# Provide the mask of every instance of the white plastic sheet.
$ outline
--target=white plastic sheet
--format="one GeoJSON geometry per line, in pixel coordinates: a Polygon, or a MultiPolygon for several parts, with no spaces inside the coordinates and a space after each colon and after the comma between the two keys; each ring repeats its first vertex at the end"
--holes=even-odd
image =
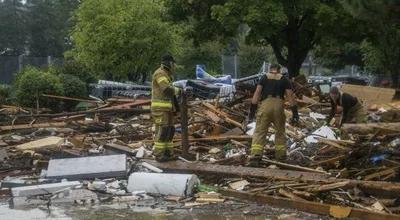
{"type": "Polygon", "coordinates": [[[327,126],[323,126],[321,127],[315,131],[310,135],[305,138],[305,142],[309,144],[312,143],[318,143],[318,141],[316,138],[316,137],[320,137],[330,139],[337,139],[336,136],[335,132],[330,128],[327,126]]]}

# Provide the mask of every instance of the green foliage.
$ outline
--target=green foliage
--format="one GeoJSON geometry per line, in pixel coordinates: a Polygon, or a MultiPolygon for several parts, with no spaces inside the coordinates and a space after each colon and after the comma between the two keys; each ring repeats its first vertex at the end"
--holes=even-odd
{"type": "Polygon", "coordinates": [[[96,77],[114,80],[129,80],[133,81],[142,80],[159,65],[161,55],[168,51],[175,53],[177,48],[174,48],[178,39],[176,27],[162,20],[162,16],[164,11],[161,1],[135,0],[136,1],[117,0],[113,1],[105,0],[87,0],[82,2],[76,13],[76,19],[77,23],[73,29],[72,36],[75,46],[72,52],[75,59],[86,66],[92,71],[99,75],[96,77]]]}
{"type": "Polygon", "coordinates": [[[19,73],[17,78],[14,83],[14,87],[16,94],[16,100],[19,105],[26,107],[35,107],[38,99],[40,107],[46,107],[55,110],[59,109],[59,101],[57,100],[47,98],[42,96],[42,94],[63,95],[63,87],[61,81],[59,77],[51,73],[42,71],[38,69],[32,67],[28,67],[19,73]]]}
{"type": "Polygon", "coordinates": [[[222,74],[221,65],[221,56],[223,49],[223,45],[215,41],[203,43],[196,47],[189,41],[188,41],[182,46],[183,50],[179,56],[178,55],[177,61],[179,65],[176,71],[177,78],[182,78],[186,79],[195,78],[195,72],[196,64],[203,64],[207,67],[207,72],[211,74],[222,74]]]}
{"type": "Polygon", "coordinates": [[[22,0],[5,0],[0,2],[0,55],[4,54],[9,55],[20,55],[24,50],[24,42],[26,39],[26,29],[25,25],[26,19],[26,15],[22,9],[22,0]]]}
{"type": "Polygon", "coordinates": [[[167,0],[167,6],[174,20],[188,22],[195,29],[190,33],[193,35],[200,35],[196,39],[208,40],[213,38],[209,36],[223,36],[225,40],[238,35],[238,31],[243,30],[244,25],[250,27],[246,37],[246,41],[258,44],[267,44],[271,45],[277,60],[280,64],[287,67],[290,75],[295,76],[299,73],[300,67],[311,49],[320,42],[325,35],[335,33],[340,28],[343,12],[343,8],[337,1],[311,0],[294,1],[286,0],[250,0],[246,1],[234,0],[193,0],[189,1],[183,0],[167,0]]]}
{"type": "Polygon", "coordinates": [[[313,51],[316,59],[315,58],[315,62],[325,67],[330,68],[336,71],[341,69],[348,65],[356,65],[362,67],[364,64],[363,60],[363,56],[360,43],[354,42],[348,42],[330,41],[328,40],[319,46],[313,51]]]}
{"type": "MultiPolygon", "coordinates": [[[[59,75],[63,89],[64,96],[75,98],[83,98],[87,97],[87,91],[86,84],[76,76],[67,74],[62,74],[60,75],[59,75]]],[[[65,110],[72,110],[79,102],[75,101],[71,101],[65,100],[64,103],[65,110]]]]}
{"type": "Polygon", "coordinates": [[[7,85],[0,84],[0,104],[4,104],[8,103],[8,100],[6,99],[10,98],[11,92],[11,87],[7,85]]]}
{"type": "Polygon", "coordinates": [[[376,73],[382,73],[390,75],[392,79],[394,87],[400,87],[399,77],[400,61],[400,2],[393,0],[382,1],[376,0],[367,1],[355,0],[341,0],[344,6],[355,18],[368,24],[369,31],[367,36],[361,47],[364,55],[364,60],[367,69],[376,73]]]}
{"type": "Polygon", "coordinates": [[[27,0],[27,9],[26,13],[28,18],[26,23],[28,32],[29,30],[28,45],[30,55],[46,57],[47,56],[62,57],[65,51],[71,48],[71,43],[68,34],[69,30],[72,26],[71,14],[77,8],[80,1],[78,0],[27,0]]]}
{"type": "Polygon", "coordinates": [[[74,76],[78,78],[82,81],[86,83],[86,84],[93,83],[96,81],[94,74],[83,65],[72,59],[67,58],[64,62],[62,66],[58,67],[56,67],[55,72],[56,74],[61,75],[61,74],[70,75],[74,76]]]}
{"type": "Polygon", "coordinates": [[[4,0],[0,2],[0,54],[13,55],[20,55],[29,52],[29,55],[46,57],[47,56],[61,57],[66,50],[70,48],[71,43],[68,37],[68,31],[72,24],[71,15],[78,5],[81,0],[4,0]]]}
{"type": "Polygon", "coordinates": [[[264,61],[267,62],[271,63],[275,63],[276,61],[271,48],[272,47],[264,46],[249,45],[242,43],[238,54],[240,58],[240,70],[241,76],[247,76],[252,75],[258,73],[258,72],[264,61]]]}

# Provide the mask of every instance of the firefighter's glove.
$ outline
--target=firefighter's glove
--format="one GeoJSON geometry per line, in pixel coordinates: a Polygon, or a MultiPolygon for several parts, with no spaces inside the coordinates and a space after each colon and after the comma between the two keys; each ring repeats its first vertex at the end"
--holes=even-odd
{"type": "Polygon", "coordinates": [[[256,104],[251,104],[249,113],[248,118],[248,120],[249,122],[254,121],[256,112],[257,110],[258,105],[256,104]]]}
{"type": "Polygon", "coordinates": [[[299,123],[299,119],[298,108],[296,105],[291,107],[292,115],[291,123],[293,124],[297,124],[299,123]]]}

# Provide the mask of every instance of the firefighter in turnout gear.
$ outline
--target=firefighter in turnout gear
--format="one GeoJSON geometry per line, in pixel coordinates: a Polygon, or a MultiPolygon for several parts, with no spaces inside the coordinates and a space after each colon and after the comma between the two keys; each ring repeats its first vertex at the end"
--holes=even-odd
{"type": "Polygon", "coordinates": [[[264,147],[267,143],[266,137],[269,127],[272,123],[276,132],[275,135],[275,159],[280,160],[286,160],[286,143],[285,126],[286,118],[284,112],[284,95],[288,98],[290,103],[293,115],[292,120],[293,123],[297,123],[299,119],[296,101],[290,81],[280,73],[280,66],[276,64],[270,66],[270,72],[261,77],[253,97],[250,109],[249,120],[252,121],[257,113],[256,120],[256,128],[252,140],[250,161],[249,166],[258,166],[262,158],[264,147]]]}
{"type": "Polygon", "coordinates": [[[162,58],[160,67],[154,73],[152,77],[152,88],[151,111],[153,122],[155,127],[154,144],[154,155],[159,162],[164,162],[173,159],[173,142],[172,142],[175,131],[174,122],[174,115],[179,109],[176,97],[180,92],[179,88],[173,86],[173,78],[172,74],[175,68],[175,60],[171,55],[167,54],[162,57],[162,58]]]}

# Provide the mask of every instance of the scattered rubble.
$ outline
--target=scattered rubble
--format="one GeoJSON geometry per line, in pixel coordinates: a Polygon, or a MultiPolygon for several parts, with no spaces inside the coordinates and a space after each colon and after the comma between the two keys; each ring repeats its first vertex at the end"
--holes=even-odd
{"type": "MultiPolygon", "coordinates": [[[[237,89],[229,91],[229,98],[217,96],[213,99],[200,99],[200,95],[191,98],[188,104],[188,117],[189,147],[186,155],[181,148],[181,129],[179,115],[175,126],[177,132],[174,141],[179,161],[160,164],[152,160],[152,123],[149,111],[150,100],[143,95],[134,98],[115,96],[105,101],[93,100],[94,107],[83,111],[59,113],[50,113],[12,106],[1,106],[0,137],[0,178],[3,190],[11,188],[10,192],[4,191],[13,200],[14,206],[19,206],[63,202],[79,204],[132,201],[160,198],[177,201],[184,207],[188,208],[217,203],[229,203],[233,197],[267,203],[337,217],[337,209],[348,207],[352,211],[342,216],[369,219],[385,216],[389,219],[396,219],[400,213],[400,175],[400,131],[398,122],[389,120],[386,112],[390,111],[393,117],[400,112],[400,102],[374,103],[372,99],[368,101],[369,124],[344,124],[341,130],[325,123],[325,118],[329,111],[329,104],[312,89],[304,94],[313,94],[299,99],[300,123],[295,126],[286,124],[288,140],[288,161],[278,162],[273,159],[273,128],[270,128],[269,143],[265,148],[262,168],[246,168],[246,159],[255,123],[247,123],[246,118],[251,94],[244,84],[254,82],[254,77],[236,81],[237,89]]],[[[148,88],[138,86],[131,90],[142,89],[148,93],[148,88]]]]}

